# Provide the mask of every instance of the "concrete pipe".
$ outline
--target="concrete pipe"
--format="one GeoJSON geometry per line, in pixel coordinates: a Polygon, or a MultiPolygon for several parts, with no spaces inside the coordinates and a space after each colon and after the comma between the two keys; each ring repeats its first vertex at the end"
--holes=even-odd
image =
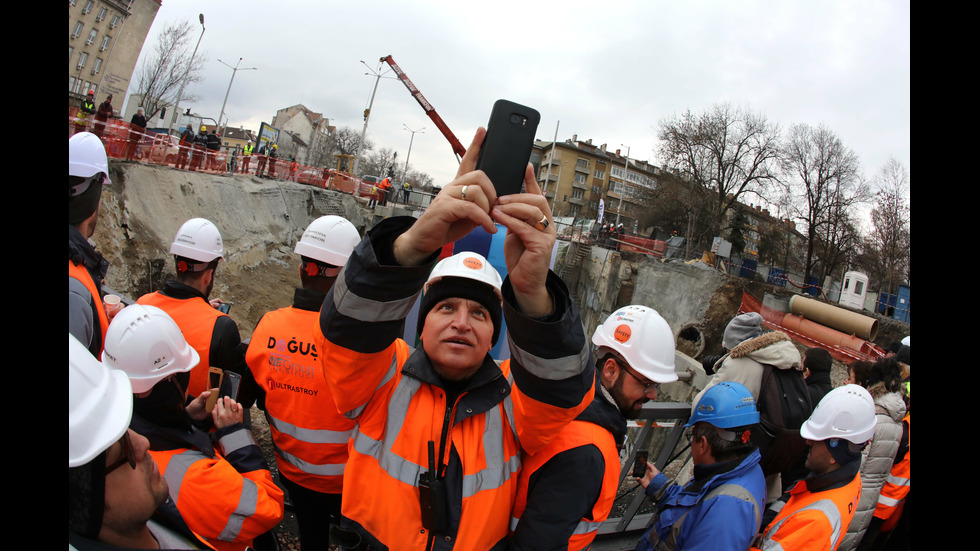
{"type": "Polygon", "coordinates": [[[877,337],[878,323],[876,319],[795,294],[790,300],[790,309],[792,313],[801,316],[818,323],[861,338],[867,340],[872,341],[877,337]]]}

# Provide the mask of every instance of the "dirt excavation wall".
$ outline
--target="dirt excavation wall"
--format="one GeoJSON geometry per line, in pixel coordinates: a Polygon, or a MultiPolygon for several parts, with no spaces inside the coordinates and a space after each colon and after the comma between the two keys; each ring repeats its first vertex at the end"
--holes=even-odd
{"type": "Polygon", "coordinates": [[[104,189],[97,231],[93,237],[98,249],[110,262],[106,286],[134,299],[161,286],[165,280],[174,277],[174,264],[168,248],[181,224],[190,218],[201,217],[211,220],[221,232],[225,250],[224,261],[219,265],[212,297],[233,302],[230,314],[237,322],[243,338],[248,337],[261,315],[270,310],[291,304],[293,291],[298,284],[299,258],[292,252],[295,244],[308,224],[319,216],[334,214],[346,217],[361,231],[370,223],[368,210],[360,208],[353,196],[290,182],[278,182],[247,176],[218,176],[145,165],[110,161],[111,186],[104,189]]]}

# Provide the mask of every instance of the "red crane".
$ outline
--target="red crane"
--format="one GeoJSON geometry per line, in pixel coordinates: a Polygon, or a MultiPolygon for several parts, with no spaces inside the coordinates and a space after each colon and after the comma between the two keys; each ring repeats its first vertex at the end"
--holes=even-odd
{"type": "Polygon", "coordinates": [[[395,62],[390,54],[380,60],[389,64],[412,95],[421,106],[429,117],[449,142],[458,161],[460,161],[466,150],[443,120],[414,84],[395,62]]]}

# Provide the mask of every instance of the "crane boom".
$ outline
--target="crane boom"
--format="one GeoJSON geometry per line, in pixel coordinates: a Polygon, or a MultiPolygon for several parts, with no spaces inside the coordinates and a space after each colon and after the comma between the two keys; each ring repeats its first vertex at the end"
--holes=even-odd
{"type": "Polygon", "coordinates": [[[381,61],[388,63],[412,95],[421,106],[429,117],[449,142],[458,161],[459,161],[466,151],[454,134],[423,95],[396,63],[390,54],[388,56],[381,58],[381,61]]]}

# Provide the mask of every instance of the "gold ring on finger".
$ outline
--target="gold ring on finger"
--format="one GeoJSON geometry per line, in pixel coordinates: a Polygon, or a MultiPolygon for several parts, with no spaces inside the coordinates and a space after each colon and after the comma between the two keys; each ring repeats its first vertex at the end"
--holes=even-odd
{"type": "Polygon", "coordinates": [[[540,231],[545,231],[546,229],[550,224],[549,219],[548,221],[547,217],[543,217],[540,221],[535,224],[534,223],[534,227],[540,231]]]}

